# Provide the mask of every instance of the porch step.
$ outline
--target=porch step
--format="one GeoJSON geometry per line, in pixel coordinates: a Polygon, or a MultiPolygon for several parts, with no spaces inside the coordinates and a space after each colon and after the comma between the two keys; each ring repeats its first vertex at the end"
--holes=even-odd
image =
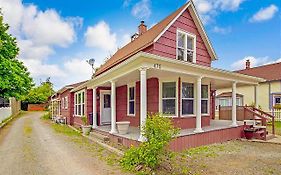
{"type": "Polygon", "coordinates": [[[106,135],[98,131],[94,130],[90,132],[89,136],[100,140],[104,142],[110,141],[109,140],[109,139],[108,135],[106,135]]]}
{"type": "Polygon", "coordinates": [[[266,139],[267,140],[273,139],[277,137],[276,136],[272,134],[267,134],[266,139]]]}

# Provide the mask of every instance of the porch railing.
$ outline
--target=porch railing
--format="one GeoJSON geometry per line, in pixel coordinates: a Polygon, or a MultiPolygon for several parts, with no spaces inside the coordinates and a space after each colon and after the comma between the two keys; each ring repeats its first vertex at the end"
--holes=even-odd
{"type": "Polygon", "coordinates": [[[267,123],[270,122],[271,122],[272,128],[272,134],[275,135],[275,117],[269,113],[263,111],[257,108],[248,106],[245,106],[244,109],[244,116],[246,116],[246,112],[247,112],[251,113],[249,114],[254,117],[253,119],[257,120],[261,120],[263,126],[267,126],[267,123]]]}

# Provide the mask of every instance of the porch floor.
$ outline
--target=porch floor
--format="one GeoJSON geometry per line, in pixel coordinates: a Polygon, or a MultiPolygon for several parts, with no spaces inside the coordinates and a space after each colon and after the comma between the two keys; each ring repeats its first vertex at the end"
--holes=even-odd
{"type": "MultiPolygon", "coordinates": [[[[202,127],[203,131],[206,132],[223,129],[232,128],[231,123],[232,125],[232,121],[228,120],[211,120],[210,122],[210,126],[202,127]]],[[[131,126],[130,125],[128,134],[126,134],[122,135],[118,133],[112,135],[114,135],[125,138],[133,140],[138,140],[138,139],[140,135],[140,129],[139,127],[135,127],[131,126]]],[[[181,129],[180,132],[178,136],[184,136],[196,134],[198,133],[194,133],[195,128],[192,128],[188,129],[181,129]]],[[[109,133],[111,129],[111,125],[103,125],[105,126],[100,126],[96,129],[98,130],[109,133]]],[[[238,126],[244,125],[242,121],[237,121],[238,126]]]]}

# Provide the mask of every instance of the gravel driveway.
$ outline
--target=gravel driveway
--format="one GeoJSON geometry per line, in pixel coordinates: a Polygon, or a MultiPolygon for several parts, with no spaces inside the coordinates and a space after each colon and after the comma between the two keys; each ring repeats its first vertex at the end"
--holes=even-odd
{"type": "Polygon", "coordinates": [[[90,175],[117,174],[123,174],[118,168],[110,166],[104,161],[102,161],[97,157],[92,156],[80,147],[63,138],[64,136],[55,133],[50,126],[43,122],[39,117],[43,114],[39,112],[30,112],[17,119],[11,124],[0,130],[0,174],[11,175],[19,175],[26,174],[30,175],[34,174],[43,175],[47,174],[50,175],[85,175],[92,174],[90,175]]]}

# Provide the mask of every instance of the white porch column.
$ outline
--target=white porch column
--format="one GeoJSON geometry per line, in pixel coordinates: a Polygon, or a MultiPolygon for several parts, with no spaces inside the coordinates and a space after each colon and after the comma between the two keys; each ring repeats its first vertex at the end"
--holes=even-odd
{"type": "Polygon", "coordinates": [[[232,84],[232,122],[231,126],[238,126],[237,124],[236,109],[236,84],[238,83],[234,82],[232,84]]]}
{"type": "Polygon", "coordinates": [[[111,81],[111,129],[110,133],[112,134],[117,133],[116,124],[116,86],[115,81],[111,81]]]}
{"type": "Polygon", "coordinates": [[[96,88],[97,90],[96,86],[94,89],[93,87],[93,117],[92,115],[93,119],[92,118],[93,123],[92,128],[97,128],[97,110],[96,105],[97,107],[96,98],[96,88]]]}
{"type": "Polygon", "coordinates": [[[146,72],[147,68],[141,68],[140,71],[140,136],[138,140],[141,141],[145,141],[145,138],[142,133],[142,128],[146,121],[147,113],[147,81],[146,72]]]}
{"type": "Polygon", "coordinates": [[[255,97],[255,107],[258,108],[259,107],[258,102],[259,104],[258,97],[258,92],[259,84],[257,85],[255,85],[255,92],[254,90],[255,94],[254,93],[255,97]]]}
{"type": "Polygon", "coordinates": [[[196,129],[193,131],[196,133],[205,132],[202,130],[201,119],[201,85],[202,77],[198,77],[197,79],[196,88],[197,89],[196,92],[196,129]]]}

